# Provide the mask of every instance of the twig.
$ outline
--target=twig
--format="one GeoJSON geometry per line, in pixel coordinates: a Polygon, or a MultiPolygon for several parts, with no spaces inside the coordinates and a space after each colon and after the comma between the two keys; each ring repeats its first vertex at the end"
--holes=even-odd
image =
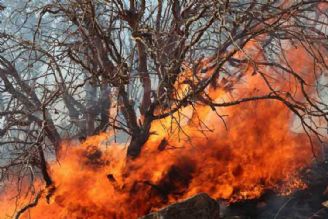
{"type": "Polygon", "coordinates": [[[20,216],[26,211],[31,208],[35,207],[37,205],[40,198],[43,192],[43,190],[39,191],[32,202],[26,205],[19,210],[14,217],[14,219],[19,219],[20,216]]]}
{"type": "Polygon", "coordinates": [[[277,219],[279,215],[283,208],[285,208],[289,202],[294,198],[292,197],[284,203],[279,209],[275,215],[273,219],[277,219]]]}

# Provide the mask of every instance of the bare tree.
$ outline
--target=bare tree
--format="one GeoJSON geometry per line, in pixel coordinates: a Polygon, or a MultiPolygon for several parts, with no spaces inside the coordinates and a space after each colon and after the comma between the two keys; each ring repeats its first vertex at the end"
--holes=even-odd
{"type": "MultiPolygon", "coordinates": [[[[313,133],[319,141],[323,141],[321,129],[326,129],[328,108],[323,89],[326,85],[325,78],[327,74],[327,27],[328,23],[327,2],[323,0],[293,1],[241,1],[218,0],[200,1],[193,0],[141,1],[54,0],[50,3],[34,5],[28,1],[22,7],[12,11],[10,19],[16,30],[1,33],[0,84],[2,103],[0,115],[5,119],[0,130],[1,145],[6,145],[9,160],[2,168],[7,174],[10,168],[16,171],[27,163],[42,173],[48,186],[53,182],[47,171],[47,156],[53,152],[58,154],[61,140],[67,138],[84,138],[108,129],[129,135],[127,155],[132,158],[139,156],[143,145],[151,134],[150,129],[153,121],[169,117],[174,121],[180,121],[175,115],[184,107],[199,104],[210,106],[214,110],[247,102],[270,99],[282,102],[298,117],[311,141],[313,133]],[[247,70],[262,77],[262,84],[268,88],[268,92],[260,95],[251,93],[240,99],[219,101],[211,98],[208,88],[224,89],[232,94],[236,84],[240,83],[247,70]],[[311,69],[305,72],[290,65],[287,47],[299,47],[312,58],[311,69]],[[256,55],[250,53],[247,46],[256,41],[256,55]],[[179,89],[181,85],[185,86],[184,93],[179,89]],[[292,81],[294,86],[284,86],[292,81]],[[17,15],[23,13],[24,20],[17,15]],[[192,72],[186,78],[186,71],[192,72]]],[[[23,173],[29,172],[23,168],[23,173]]]]}

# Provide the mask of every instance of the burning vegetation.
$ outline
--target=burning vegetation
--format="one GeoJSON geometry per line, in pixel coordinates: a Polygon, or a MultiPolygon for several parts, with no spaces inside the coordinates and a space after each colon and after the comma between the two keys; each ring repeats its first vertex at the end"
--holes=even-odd
{"type": "MultiPolygon", "coordinates": [[[[26,212],[25,217],[41,218],[137,218],[149,212],[204,191],[214,198],[233,202],[260,197],[265,190],[273,190],[282,194],[288,194],[294,190],[307,188],[298,176],[299,170],[309,165],[318,149],[317,145],[311,145],[307,135],[294,129],[295,117],[285,104],[274,99],[249,101],[229,107],[222,108],[219,112],[212,108],[201,104],[184,108],[176,112],[181,118],[180,122],[169,117],[153,123],[148,140],[142,150],[142,156],[133,159],[126,156],[126,146],[113,142],[113,133],[105,132],[88,138],[81,143],[69,141],[62,144],[58,162],[53,161],[48,170],[53,178],[55,190],[49,196],[49,188],[42,191],[38,204],[26,212]]],[[[263,84],[261,76],[252,74],[254,70],[249,66],[244,66],[245,74],[234,81],[235,92],[229,92],[226,87],[219,84],[210,88],[208,94],[214,100],[220,101],[232,98],[242,99],[246,96],[260,96],[268,93],[268,88],[263,84]]],[[[303,50],[291,49],[288,54],[298,54],[296,59],[290,58],[289,63],[295,68],[299,68],[299,64],[312,61],[303,50]]],[[[187,85],[181,82],[180,86],[182,98],[187,85]]],[[[188,78],[191,70],[186,70],[181,78],[188,78]]],[[[5,201],[9,204],[4,208],[11,212],[12,203],[5,201]]],[[[283,89],[283,83],[277,78],[278,85],[283,89]]],[[[2,197],[8,200],[14,193],[2,197]]],[[[249,48],[254,49],[254,44],[250,43],[249,48]]],[[[36,186],[36,192],[41,190],[36,186]]],[[[296,86],[289,83],[288,86],[296,86]]]]}
{"type": "MultiPolygon", "coordinates": [[[[126,151],[122,145],[110,144],[105,143],[111,135],[104,133],[99,136],[90,137],[80,145],[65,143],[62,147],[59,163],[53,163],[50,168],[50,172],[55,182],[56,189],[48,203],[46,197],[48,192],[44,191],[41,199],[36,207],[30,209],[28,215],[34,218],[136,218],[161,207],[201,192],[206,192],[212,197],[219,199],[226,199],[233,202],[243,199],[257,198],[267,189],[272,189],[283,193],[297,189],[304,188],[305,184],[300,181],[297,174],[299,170],[309,164],[313,156],[311,152],[311,146],[305,134],[293,133],[290,129],[292,121],[291,115],[287,108],[278,102],[264,100],[254,103],[247,103],[225,110],[224,114],[228,115],[226,130],[214,112],[210,111],[206,113],[207,126],[216,128],[203,134],[189,123],[184,127],[190,139],[179,137],[178,133],[166,135],[160,123],[156,124],[152,129],[154,133],[147,142],[143,149],[142,156],[133,160],[126,160],[126,151]],[[164,137],[166,146],[160,150],[158,146],[163,144],[164,137]]],[[[12,194],[2,197],[7,200],[12,194]]],[[[13,211],[6,205],[7,210],[13,211]]]]}
{"type": "Polygon", "coordinates": [[[259,198],[268,190],[281,195],[288,195],[295,191],[306,189],[308,185],[299,174],[315,160],[324,159],[323,155],[328,115],[326,87],[327,67],[327,30],[319,25],[327,27],[327,1],[269,1],[265,3],[236,1],[209,1],[205,4],[198,1],[158,1],[156,7],[146,1],[129,1],[129,7],[123,1],[101,2],[89,0],[76,1],[54,1],[34,10],[40,12],[38,26],[32,41],[19,39],[9,34],[0,37],[26,52],[33,51],[41,57],[33,64],[50,62],[42,81],[26,82],[19,69],[7,56],[0,56],[0,88],[11,98],[5,111],[0,114],[5,116],[5,128],[0,128],[0,134],[8,146],[5,152],[11,155],[9,162],[0,167],[5,182],[0,194],[0,218],[93,218],[139,218],[151,212],[201,193],[205,193],[216,200],[231,204],[259,198]],[[70,26],[64,31],[58,27],[64,37],[55,40],[45,27],[44,19],[58,22],[69,21],[70,26]],[[127,50],[123,45],[128,45],[122,34],[131,32],[132,48],[127,50]],[[65,127],[53,118],[69,119],[71,125],[65,127]],[[75,82],[81,73],[85,76],[79,85],[75,82]],[[49,44],[49,51],[42,49],[43,44],[49,44]],[[48,80],[56,84],[47,88],[48,80]],[[122,141],[122,136],[129,136],[128,141],[122,141]],[[78,92],[84,88],[85,97],[78,92]],[[67,130],[74,127],[74,135],[67,130]],[[65,108],[66,114],[60,111],[60,107],[65,108]],[[139,99],[132,95],[139,92],[139,99]],[[149,26],[141,23],[149,21],[149,26]],[[221,39],[211,39],[214,35],[221,39]]]}

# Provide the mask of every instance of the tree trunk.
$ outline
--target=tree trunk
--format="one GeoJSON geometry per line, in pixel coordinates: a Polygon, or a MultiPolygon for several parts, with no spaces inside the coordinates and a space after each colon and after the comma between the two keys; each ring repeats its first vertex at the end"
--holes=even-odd
{"type": "Polygon", "coordinates": [[[86,112],[85,118],[86,116],[85,129],[86,133],[84,134],[87,136],[89,136],[93,134],[95,129],[95,121],[97,114],[97,113],[95,110],[97,103],[97,88],[89,83],[88,81],[85,86],[86,98],[86,112]]]}
{"type": "Polygon", "coordinates": [[[128,148],[127,153],[128,157],[132,158],[133,159],[139,156],[141,152],[141,150],[143,146],[147,140],[149,136],[149,130],[147,131],[145,133],[145,131],[138,133],[140,134],[134,135],[133,135],[129,145],[128,148]]]}

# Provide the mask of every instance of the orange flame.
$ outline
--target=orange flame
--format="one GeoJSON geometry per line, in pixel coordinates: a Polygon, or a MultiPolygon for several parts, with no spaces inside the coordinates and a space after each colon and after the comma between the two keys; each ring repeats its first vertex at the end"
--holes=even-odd
{"type": "MultiPolygon", "coordinates": [[[[124,146],[110,142],[111,134],[105,133],[90,137],[82,144],[64,143],[59,162],[51,165],[50,172],[55,181],[56,189],[48,204],[43,196],[36,207],[30,209],[24,216],[34,218],[136,218],[158,208],[200,192],[205,192],[214,198],[226,199],[230,201],[234,201],[259,197],[267,189],[272,189],[284,193],[306,186],[298,177],[297,171],[311,162],[311,148],[304,133],[292,133],[291,128],[294,119],[288,109],[281,102],[270,100],[263,100],[254,102],[248,102],[232,107],[219,109],[216,113],[208,107],[199,105],[196,112],[192,107],[187,107],[179,111],[182,120],[178,123],[169,118],[154,122],[152,128],[153,134],[144,146],[141,156],[134,160],[126,160],[126,150],[124,146]],[[223,124],[217,113],[224,116],[227,128],[223,124]],[[207,127],[203,132],[198,130],[204,127],[203,122],[207,127]]],[[[265,94],[268,90],[259,75],[251,76],[252,68],[248,67],[246,76],[242,79],[245,83],[237,84],[233,96],[238,98],[253,94],[265,94]]],[[[209,90],[211,97],[219,101],[231,99],[231,94],[219,88],[209,90]]],[[[310,58],[304,55],[298,48],[290,51],[299,53],[298,58],[291,62],[295,68],[299,68],[299,58],[304,63],[310,62],[310,58]]],[[[0,203],[0,210],[12,211],[8,200],[0,203]]],[[[255,57],[256,51],[251,51],[255,57]]],[[[246,54],[236,54],[240,57],[246,54]]]]}

